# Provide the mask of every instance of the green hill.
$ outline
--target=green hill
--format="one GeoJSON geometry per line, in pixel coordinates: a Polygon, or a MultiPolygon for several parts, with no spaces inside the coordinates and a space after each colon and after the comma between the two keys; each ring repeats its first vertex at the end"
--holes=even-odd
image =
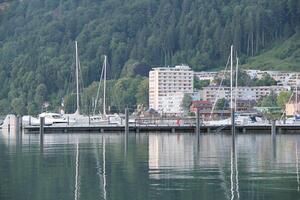
{"type": "Polygon", "coordinates": [[[272,48],[266,50],[257,56],[249,58],[244,66],[248,68],[258,69],[271,70],[269,69],[275,70],[296,71],[300,71],[300,33],[298,33],[289,38],[279,42],[276,42],[273,46],[272,44],[272,48]]]}
{"type": "MultiPolygon", "coordinates": [[[[299,50],[293,45],[299,42],[299,38],[296,34],[300,21],[300,0],[158,0],[9,0],[0,0],[0,66],[0,113],[14,112],[19,113],[38,113],[44,100],[51,102],[52,108],[59,106],[60,99],[73,91],[74,55],[74,41],[78,40],[81,65],[82,79],[85,88],[99,79],[102,54],[109,57],[109,79],[120,79],[122,75],[130,74],[134,71],[139,71],[141,75],[147,73],[141,67],[172,65],[186,63],[196,70],[212,70],[224,65],[228,57],[230,44],[234,44],[243,64],[249,59],[251,66],[266,68],[286,68],[293,69],[298,61],[299,50]],[[294,55],[290,55],[291,48],[294,55]]],[[[110,104],[129,105],[138,104],[136,97],[129,100],[111,99],[110,104]]],[[[128,83],[128,87],[134,84],[128,83]]],[[[132,87],[129,91],[135,91],[132,87]]],[[[130,82],[132,78],[125,81],[130,82]]]]}

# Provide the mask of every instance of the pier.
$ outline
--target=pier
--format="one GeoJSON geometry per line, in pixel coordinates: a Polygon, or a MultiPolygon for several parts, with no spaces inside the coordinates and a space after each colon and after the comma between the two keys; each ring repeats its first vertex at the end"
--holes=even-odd
{"type": "MultiPolygon", "coordinates": [[[[125,125],[55,125],[51,126],[44,126],[44,134],[54,133],[52,134],[61,133],[106,133],[125,132],[125,125]]],[[[129,133],[155,132],[168,133],[184,133],[182,132],[191,133],[196,133],[196,125],[128,125],[129,133]]],[[[240,134],[251,133],[267,133],[271,134],[272,127],[270,123],[270,125],[235,125],[236,132],[240,134]]],[[[208,134],[206,133],[214,134],[223,132],[227,133],[231,133],[231,128],[230,124],[225,126],[200,126],[200,133],[203,134],[208,134]]],[[[300,133],[300,124],[298,125],[277,125],[276,128],[277,132],[281,134],[293,134],[300,133]]],[[[40,126],[23,126],[24,134],[33,133],[40,134],[40,126]]]]}

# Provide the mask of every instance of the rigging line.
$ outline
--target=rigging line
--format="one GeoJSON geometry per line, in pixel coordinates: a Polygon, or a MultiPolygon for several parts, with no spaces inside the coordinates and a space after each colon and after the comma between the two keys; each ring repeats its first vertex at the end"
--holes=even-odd
{"type": "Polygon", "coordinates": [[[223,81],[225,78],[226,71],[228,67],[230,59],[230,57],[229,55],[226,66],[225,67],[224,73],[221,80],[220,85],[219,84],[217,95],[214,103],[213,106],[212,110],[210,114],[210,120],[212,117],[212,115],[214,111],[216,104],[218,100],[221,87],[222,87],[223,81]]]}
{"type": "Polygon", "coordinates": [[[79,75],[80,73],[79,80],[80,78],[79,82],[80,81],[79,87],[80,87],[79,95],[81,92],[80,99],[82,101],[80,101],[83,107],[84,98],[83,93],[84,95],[84,84],[82,76],[83,78],[82,68],[81,70],[81,65],[80,60],[78,55],[78,61],[79,75]]]}
{"type": "Polygon", "coordinates": [[[104,69],[104,65],[102,65],[101,76],[100,74],[100,79],[99,83],[96,97],[95,104],[93,112],[93,115],[95,115],[96,110],[98,102],[100,91],[100,87],[101,89],[102,82],[101,82],[103,78],[104,69]]]}
{"type": "MultiPolygon", "coordinates": [[[[292,99],[294,95],[294,92],[292,92],[289,99],[288,104],[289,104],[292,99]]],[[[282,120],[286,111],[286,109],[285,109],[283,114],[281,116],[280,120],[282,120]]]]}

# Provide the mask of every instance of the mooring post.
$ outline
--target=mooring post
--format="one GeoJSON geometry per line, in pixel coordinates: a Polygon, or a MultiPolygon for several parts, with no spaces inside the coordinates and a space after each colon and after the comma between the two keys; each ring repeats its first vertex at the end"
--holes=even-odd
{"type": "Polygon", "coordinates": [[[200,134],[200,111],[197,107],[196,118],[196,133],[198,137],[200,134]]]}
{"type": "Polygon", "coordinates": [[[44,133],[44,128],[45,118],[44,117],[40,117],[40,140],[43,141],[44,133]]]}
{"type": "Polygon", "coordinates": [[[17,115],[15,119],[15,130],[17,135],[19,135],[20,127],[19,121],[20,123],[19,119],[19,115],[17,115]]]}
{"type": "Polygon", "coordinates": [[[125,108],[125,134],[128,134],[129,132],[129,117],[128,108],[125,108]]]}
{"type": "Polygon", "coordinates": [[[271,126],[271,133],[273,137],[276,136],[276,120],[272,119],[271,126]]]}
{"type": "Polygon", "coordinates": [[[243,130],[243,134],[246,134],[246,128],[244,126],[243,130]]]}
{"type": "Polygon", "coordinates": [[[23,119],[21,115],[20,120],[20,128],[22,134],[23,126],[23,119]]]}
{"type": "Polygon", "coordinates": [[[10,116],[8,119],[7,130],[8,128],[8,134],[10,134],[11,120],[10,116]]]}
{"type": "Polygon", "coordinates": [[[90,126],[91,121],[90,118],[90,114],[88,117],[88,123],[90,126]]]}
{"type": "Polygon", "coordinates": [[[31,116],[29,116],[29,126],[31,126],[31,116]]]}
{"type": "Polygon", "coordinates": [[[69,115],[67,118],[67,125],[69,125],[69,120],[70,122],[69,117],[69,115]]]}
{"type": "Polygon", "coordinates": [[[286,112],[284,112],[283,119],[283,124],[286,124],[286,112]]]}

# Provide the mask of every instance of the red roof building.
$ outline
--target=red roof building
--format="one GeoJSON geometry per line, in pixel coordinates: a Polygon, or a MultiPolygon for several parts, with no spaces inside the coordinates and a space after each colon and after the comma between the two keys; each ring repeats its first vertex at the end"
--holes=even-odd
{"type": "Polygon", "coordinates": [[[192,101],[190,107],[190,112],[192,112],[196,113],[197,111],[198,108],[200,110],[198,111],[211,110],[213,106],[213,105],[210,101],[198,100],[194,101],[192,101]]]}

